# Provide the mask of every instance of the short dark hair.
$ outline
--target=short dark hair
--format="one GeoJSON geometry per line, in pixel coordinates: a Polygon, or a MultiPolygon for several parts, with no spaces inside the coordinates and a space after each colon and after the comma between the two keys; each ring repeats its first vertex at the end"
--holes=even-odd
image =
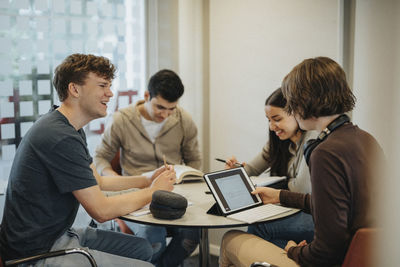
{"type": "Polygon", "coordinates": [[[163,69],[154,74],[150,79],[148,85],[148,90],[150,95],[150,99],[157,96],[161,96],[164,99],[170,102],[174,102],[178,100],[182,96],[184,92],[184,87],[181,80],[177,74],[171,70],[163,69]]]}
{"type": "Polygon", "coordinates": [[[319,117],[345,113],[352,110],[354,107],[356,99],[349,87],[347,82],[345,73],[338,63],[327,57],[318,57],[305,60],[294,67],[288,75],[287,74],[282,83],[282,92],[287,101],[286,109],[290,114],[294,113],[299,115],[303,119],[308,119],[312,117],[319,117]]]}
{"type": "Polygon", "coordinates": [[[115,76],[116,69],[114,65],[107,58],[100,56],[80,54],[72,54],[65,59],[55,70],[55,73],[53,79],[53,84],[57,92],[60,101],[63,102],[68,96],[68,85],[72,82],[80,85],[84,84],[85,80],[90,72],[94,73],[99,76],[107,80],[113,80],[115,76]]]}

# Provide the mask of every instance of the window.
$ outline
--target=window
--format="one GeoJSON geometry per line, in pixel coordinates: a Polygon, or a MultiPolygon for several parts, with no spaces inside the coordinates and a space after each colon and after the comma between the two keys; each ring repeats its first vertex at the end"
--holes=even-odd
{"type": "MultiPolygon", "coordinates": [[[[50,109],[53,104],[60,104],[51,83],[54,69],[67,55],[74,53],[88,53],[105,56],[111,60],[118,68],[117,76],[113,83],[114,98],[109,108],[109,113],[130,103],[135,101],[145,84],[145,0],[140,0],[35,0],[0,0],[0,74],[0,189],[7,182],[16,150],[21,140],[33,123],[50,109]]],[[[85,128],[88,139],[89,150],[93,153],[95,147],[100,139],[100,135],[104,129],[105,117],[91,122],[85,128]]]]}

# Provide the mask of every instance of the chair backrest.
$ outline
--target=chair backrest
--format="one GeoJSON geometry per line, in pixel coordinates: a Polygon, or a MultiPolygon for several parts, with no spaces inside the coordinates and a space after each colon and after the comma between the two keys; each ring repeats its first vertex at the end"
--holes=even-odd
{"type": "MultiPolygon", "coordinates": [[[[86,257],[92,267],[97,267],[97,264],[94,258],[90,253],[90,252],[85,249],[81,248],[71,248],[67,249],[59,250],[55,251],[51,251],[19,259],[9,260],[5,262],[5,266],[19,266],[20,264],[29,263],[33,261],[55,257],[61,256],[65,256],[71,254],[80,254],[86,257]]],[[[3,266],[2,264],[1,267],[3,266]]]]}
{"type": "Polygon", "coordinates": [[[355,234],[351,242],[348,250],[346,254],[345,259],[341,267],[365,267],[373,265],[373,261],[372,257],[373,253],[373,249],[372,247],[377,236],[378,229],[374,228],[360,228],[355,234]]]}
{"type": "Polygon", "coordinates": [[[118,150],[114,157],[111,161],[111,165],[112,169],[120,175],[122,174],[122,169],[120,163],[120,150],[118,150]]]}

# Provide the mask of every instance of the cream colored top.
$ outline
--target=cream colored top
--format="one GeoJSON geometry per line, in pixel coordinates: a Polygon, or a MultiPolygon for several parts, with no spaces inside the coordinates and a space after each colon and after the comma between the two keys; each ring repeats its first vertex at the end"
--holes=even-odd
{"type": "MultiPolygon", "coordinates": [[[[293,156],[289,162],[288,167],[288,173],[289,179],[288,186],[290,191],[302,193],[311,193],[311,188],[310,175],[309,170],[304,158],[303,153],[303,145],[310,139],[317,137],[318,133],[314,131],[310,131],[304,133],[296,145],[290,145],[289,150],[293,156]]],[[[268,143],[266,143],[262,150],[255,158],[245,165],[245,169],[247,173],[251,176],[258,176],[269,168],[270,168],[270,163],[265,159],[268,158],[268,143]]]]}

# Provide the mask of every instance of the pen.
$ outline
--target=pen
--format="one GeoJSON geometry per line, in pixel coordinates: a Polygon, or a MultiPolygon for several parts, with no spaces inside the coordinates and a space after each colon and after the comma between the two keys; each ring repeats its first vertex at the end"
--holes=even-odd
{"type": "MultiPolygon", "coordinates": [[[[226,163],[226,161],[222,159],[218,158],[215,158],[215,160],[226,163]]],[[[235,166],[240,167],[245,167],[243,165],[239,163],[235,163],[235,166]]]]}
{"type": "Polygon", "coordinates": [[[165,155],[163,155],[163,159],[164,163],[166,169],[168,169],[167,162],[166,164],[166,159],[165,155]]]}

